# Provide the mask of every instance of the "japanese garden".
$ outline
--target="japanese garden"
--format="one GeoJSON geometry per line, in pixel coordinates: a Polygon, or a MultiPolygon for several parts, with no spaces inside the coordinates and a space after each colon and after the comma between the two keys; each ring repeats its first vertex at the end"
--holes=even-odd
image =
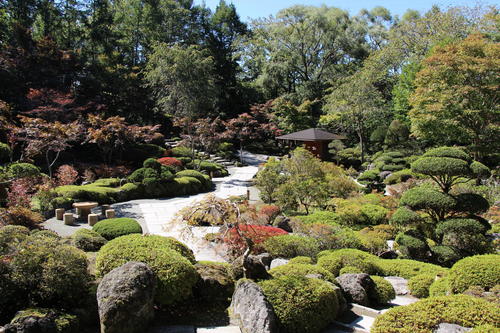
{"type": "Polygon", "coordinates": [[[429,4],[426,10],[378,6],[358,10],[356,2],[324,3],[277,1],[267,12],[259,1],[127,0],[0,0],[0,333],[422,333],[500,333],[500,14],[498,5],[476,4],[446,6],[429,4]]]}

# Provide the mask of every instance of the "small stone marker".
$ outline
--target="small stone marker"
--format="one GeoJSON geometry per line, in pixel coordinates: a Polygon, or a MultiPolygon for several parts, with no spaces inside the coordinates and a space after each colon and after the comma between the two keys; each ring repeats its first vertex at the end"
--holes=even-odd
{"type": "Polygon", "coordinates": [[[109,209],[105,211],[105,215],[106,219],[114,218],[115,216],[115,210],[113,209],[109,209]]]}
{"type": "Polygon", "coordinates": [[[91,226],[95,225],[98,221],[98,214],[89,214],[88,217],[88,222],[89,226],[91,226]]]}
{"type": "Polygon", "coordinates": [[[65,225],[72,225],[74,222],[74,217],[72,213],[64,213],[63,216],[63,220],[65,225]]]}
{"type": "Polygon", "coordinates": [[[104,215],[105,217],[106,210],[112,209],[111,208],[109,204],[103,204],[101,207],[101,211],[102,215],[104,215]]]}
{"type": "Polygon", "coordinates": [[[55,209],[55,215],[57,220],[63,220],[63,216],[65,212],[65,209],[63,208],[57,208],[59,209],[55,209]]]}

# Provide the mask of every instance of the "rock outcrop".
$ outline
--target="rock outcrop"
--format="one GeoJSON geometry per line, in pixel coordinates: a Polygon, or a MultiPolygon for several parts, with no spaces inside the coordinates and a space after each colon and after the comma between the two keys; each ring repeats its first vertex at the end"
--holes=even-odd
{"type": "Polygon", "coordinates": [[[144,332],[145,328],[154,315],[153,305],[156,286],[156,277],[154,273],[146,264],[138,262],[128,262],[106,274],[98,287],[97,294],[97,298],[101,329],[101,333],[138,332],[144,332]]]}

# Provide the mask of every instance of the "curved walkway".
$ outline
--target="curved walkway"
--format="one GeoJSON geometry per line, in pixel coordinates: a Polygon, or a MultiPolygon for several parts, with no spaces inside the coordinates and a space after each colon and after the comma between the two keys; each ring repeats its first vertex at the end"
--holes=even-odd
{"type": "MultiPolygon", "coordinates": [[[[246,195],[249,189],[252,196],[256,196],[255,189],[250,188],[252,179],[258,171],[258,165],[265,162],[268,157],[264,155],[254,154],[244,152],[243,156],[244,162],[249,166],[229,168],[230,176],[219,178],[214,178],[213,181],[216,186],[215,191],[188,196],[166,199],[146,199],[123,202],[112,205],[116,212],[116,217],[130,217],[136,219],[141,224],[144,233],[173,237],[183,242],[191,248],[195,254],[197,260],[225,261],[222,250],[214,247],[211,243],[206,241],[203,237],[208,233],[218,232],[218,227],[188,227],[185,223],[180,223],[175,217],[180,210],[201,200],[208,194],[213,194],[221,198],[246,195]]],[[[87,223],[74,226],[66,226],[60,221],[52,219],[44,223],[45,228],[55,231],[64,237],[72,234],[79,228],[89,228],[87,223]]]]}

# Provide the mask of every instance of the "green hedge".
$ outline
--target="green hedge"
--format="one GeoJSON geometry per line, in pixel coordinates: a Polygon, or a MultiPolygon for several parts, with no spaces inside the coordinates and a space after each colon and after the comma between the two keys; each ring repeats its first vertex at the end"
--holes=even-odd
{"type": "Polygon", "coordinates": [[[107,243],[107,240],[98,233],[94,231],[86,229],[79,229],[72,235],[73,243],[76,247],[84,251],[89,252],[93,252],[98,251],[101,247],[107,243]]]}
{"type": "Polygon", "coordinates": [[[453,265],[447,277],[450,289],[452,293],[459,293],[463,292],[472,286],[479,286],[488,289],[500,284],[500,255],[494,254],[489,254],[487,255],[480,255],[464,258],[453,265]]]}
{"type": "Polygon", "coordinates": [[[96,269],[97,275],[102,277],[113,269],[122,265],[130,261],[137,261],[146,263],[157,275],[158,283],[158,287],[156,299],[159,303],[167,305],[175,303],[189,298],[198,279],[198,275],[193,264],[195,260],[193,254],[186,246],[172,238],[157,236],[144,236],[135,234],[119,237],[109,242],[101,248],[96,257],[96,269]]]}
{"type": "Polygon", "coordinates": [[[434,282],[436,277],[431,274],[419,274],[409,279],[408,284],[409,289],[412,295],[418,298],[425,298],[429,297],[429,289],[434,282]]]}
{"type": "Polygon", "coordinates": [[[378,270],[375,261],[377,257],[361,250],[353,249],[339,249],[341,250],[325,251],[321,252],[318,256],[317,265],[327,270],[335,276],[339,275],[342,268],[349,266],[356,267],[362,272],[369,274],[377,274],[378,270]]]}
{"type": "Polygon", "coordinates": [[[135,233],[142,234],[142,228],[139,223],[135,220],[131,218],[114,218],[102,220],[98,222],[94,225],[92,230],[94,231],[106,239],[109,240],[122,236],[135,233]]]}
{"type": "Polygon", "coordinates": [[[191,157],[193,156],[193,152],[190,148],[183,146],[178,146],[173,148],[172,149],[172,155],[175,157],[191,157]]]}
{"type": "Polygon", "coordinates": [[[339,304],[336,290],[327,282],[317,279],[312,279],[294,276],[281,276],[281,277],[265,281],[259,283],[266,297],[271,304],[278,319],[282,331],[289,333],[319,333],[329,325],[337,316],[339,309],[339,304]]]}
{"type": "Polygon", "coordinates": [[[454,296],[445,296],[428,298],[409,305],[393,308],[376,318],[375,322],[371,329],[370,333],[389,333],[393,332],[406,333],[432,333],[437,326],[441,323],[450,323],[459,325],[465,327],[474,327],[486,324],[497,325],[500,321],[500,305],[477,298],[463,295],[456,295],[454,296]]]}
{"type": "Polygon", "coordinates": [[[101,178],[92,183],[91,185],[95,186],[108,187],[119,187],[120,185],[120,179],[118,178],[101,178]]]}
{"type": "Polygon", "coordinates": [[[101,204],[108,204],[115,203],[118,195],[119,190],[115,188],[111,188],[107,187],[97,186],[91,184],[82,186],[74,185],[68,185],[56,187],[54,190],[58,197],[62,197],[66,199],[78,200],[83,201],[95,201],[101,204]]]}
{"type": "Polygon", "coordinates": [[[184,171],[177,172],[175,175],[176,178],[189,177],[197,179],[200,183],[202,187],[201,190],[205,190],[206,191],[211,189],[212,185],[212,183],[210,177],[198,171],[194,170],[182,170],[184,171]]]}
{"type": "Polygon", "coordinates": [[[9,178],[18,178],[31,177],[40,176],[41,174],[40,169],[36,166],[32,164],[28,163],[14,163],[9,165],[7,173],[9,178]]]}
{"type": "Polygon", "coordinates": [[[310,274],[319,275],[325,280],[335,283],[335,278],[332,273],[319,266],[310,264],[288,263],[289,264],[279,266],[270,270],[269,272],[272,276],[276,278],[282,276],[296,276],[305,277],[310,274]]]}
{"type": "Polygon", "coordinates": [[[429,296],[433,297],[440,296],[445,296],[450,294],[449,287],[448,279],[445,277],[441,277],[443,278],[438,279],[433,282],[429,288],[429,296]]]}
{"type": "Polygon", "coordinates": [[[311,257],[303,256],[299,256],[294,258],[293,258],[289,260],[289,263],[292,264],[312,264],[314,263],[311,257]]]}
{"type": "Polygon", "coordinates": [[[373,300],[378,304],[387,304],[396,297],[395,291],[391,283],[386,280],[382,277],[376,276],[371,276],[371,277],[375,284],[375,289],[374,287],[373,295],[370,295],[373,300]]]}
{"type": "Polygon", "coordinates": [[[320,248],[318,242],[315,238],[288,234],[289,235],[282,235],[269,238],[264,242],[264,247],[266,251],[276,258],[278,257],[283,258],[293,258],[299,256],[303,256],[314,257],[318,253],[320,248]]]}
{"type": "Polygon", "coordinates": [[[385,276],[397,276],[409,279],[414,276],[421,274],[433,274],[434,276],[446,273],[449,269],[436,265],[413,260],[405,259],[379,259],[375,262],[380,275],[385,276]]]}

